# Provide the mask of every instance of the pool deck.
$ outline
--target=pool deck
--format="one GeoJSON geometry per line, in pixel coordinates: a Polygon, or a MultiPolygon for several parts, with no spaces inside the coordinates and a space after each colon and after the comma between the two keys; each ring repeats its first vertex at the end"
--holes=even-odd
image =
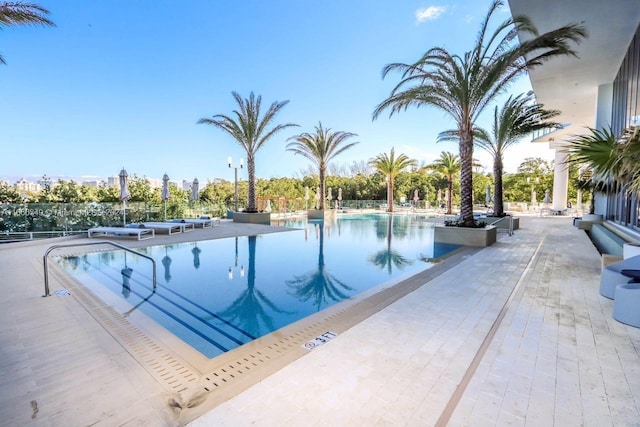
{"type": "MultiPolygon", "coordinates": [[[[583,231],[572,226],[572,218],[523,216],[513,237],[500,232],[497,244],[461,258],[454,268],[446,269],[412,292],[343,331],[331,341],[300,356],[232,393],[213,408],[204,401],[188,400],[164,386],[158,376],[151,375],[133,349],[120,344],[108,323],[100,322],[76,295],[43,297],[42,254],[54,241],[0,244],[0,425],[134,425],[249,426],[426,426],[435,425],[468,426],[520,425],[525,426],[640,425],[640,331],[612,319],[613,302],[598,294],[601,258],[583,231]]],[[[111,240],[132,247],[251,234],[266,230],[260,226],[224,222],[218,227],[172,236],[157,234],[156,238],[141,242],[120,238],[111,240]]],[[[58,275],[51,276],[51,291],[64,287],[58,275]]],[[[83,239],[55,239],[55,243],[72,243],[83,239]]]]}

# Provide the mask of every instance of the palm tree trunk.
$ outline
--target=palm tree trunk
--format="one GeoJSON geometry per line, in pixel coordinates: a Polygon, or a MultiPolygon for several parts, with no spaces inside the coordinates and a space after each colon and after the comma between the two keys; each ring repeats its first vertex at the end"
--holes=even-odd
{"type": "Polygon", "coordinates": [[[394,189],[393,180],[390,176],[389,178],[388,189],[387,201],[388,207],[388,212],[393,212],[393,202],[394,198],[393,195],[394,189]]]}
{"type": "Polygon", "coordinates": [[[248,181],[248,203],[246,211],[250,213],[254,213],[257,212],[257,204],[255,176],[255,161],[254,156],[247,152],[247,159],[248,181]]]}
{"type": "Polygon", "coordinates": [[[473,158],[473,137],[471,131],[471,124],[460,128],[460,134],[459,153],[461,166],[460,173],[461,197],[461,207],[460,211],[461,221],[464,225],[474,225],[473,212],[473,179],[472,174],[473,168],[472,164],[473,158]]]}
{"type": "Polygon", "coordinates": [[[496,154],[494,161],[494,216],[499,217],[504,216],[503,191],[503,183],[502,179],[503,169],[503,160],[501,154],[496,154]]]}
{"type": "Polygon", "coordinates": [[[450,215],[452,214],[452,205],[453,185],[453,177],[449,175],[448,179],[447,204],[447,214],[450,215]]]}
{"type": "Polygon", "coordinates": [[[322,165],[319,169],[320,189],[319,209],[324,211],[325,207],[325,187],[326,171],[326,167],[322,165]]]}

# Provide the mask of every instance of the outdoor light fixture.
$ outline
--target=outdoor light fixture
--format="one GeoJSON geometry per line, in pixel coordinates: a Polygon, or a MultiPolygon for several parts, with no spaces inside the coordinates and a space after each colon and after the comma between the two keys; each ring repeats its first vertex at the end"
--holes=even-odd
{"type": "MultiPolygon", "coordinates": [[[[238,212],[238,167],[236,167],[232,166],[232,158],[230,155],[228,158],[228,167],[230,168],[234,168],[235,172],[235,182],[234,180],[235,186],[235,212],[238,212]]],[[[239,160],[239,168],[242,169],[243,167],[243,160],[241,157],[239,160]]]]}

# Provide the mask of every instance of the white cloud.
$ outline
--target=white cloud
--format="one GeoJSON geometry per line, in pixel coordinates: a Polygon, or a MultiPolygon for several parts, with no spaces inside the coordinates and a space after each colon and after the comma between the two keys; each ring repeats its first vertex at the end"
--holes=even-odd
{"type": "Polygon", "coordinates": [[[433,20],[437,19],[440,15],[446,11],[446,6],[430,6],[426,8],[419,9],[415,12],[416,18],[418,24],[428,20],[433,20]]]}

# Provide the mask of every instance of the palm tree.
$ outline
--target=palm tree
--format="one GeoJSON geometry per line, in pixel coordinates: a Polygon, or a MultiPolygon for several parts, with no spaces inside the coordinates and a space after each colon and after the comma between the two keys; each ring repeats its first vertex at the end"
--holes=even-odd
{"type": "MultiPolygon", "coordinates": [[[[523,137],[537,130],[561,126],[559,124],[548,120],[561,114],[558,110],[544,110],[543,105],[531,104],[534,99],[533,94],[523,96],[522,94],[515,97],[510,96],[501,108],[495,107],[491,133],[482,128],[474,128],[474,141],[477,146],[486,151],[493,157],[494,187],[494,216],[500,217],[504,216],[503,193],[503,159],[504,151],[511,146],[521,141],[523,137]]],[[[458,130],[449,130],[439,134],[438,141],[446,141],[459,140],[458,130]]]]}
{"type": "Polygon", "coordinates": [[[415,64],[393,63],[383,67],[383,78],[392,72],[400,72],[402,77],[389,96],[375,108],[373,115],[374,120],[385,110],[390,109],[390,116],[412,107],[432,106],[445,112],[455,120],[460,137],[459,144],[459,153],[461,164],[461,224],[473,226],[473,201],[472,164],[474,143],[473,132],[477,118],[488,105],[514,81],[529,70],[554,57],[568,55],[577,56],[569,42],[580,42],[587,34],[585,28],[576,24],[567,25],[540,35],[534,25],[528,17],[521,15],[514,16],[496,26],[490,25],[491,18],[503,4],[503,0],[494,0],[485,19],[472,49],[461,56],[452,54],[442,47],[430,48],[415,64]],[[493,33],[487,34],[489,27],[496,28],[493,33]],[[524,40],[518,43],[519,38],[524,40]]]}
{"type": "Polygon", "coordinates": [[[221,114],[215,115],[211,118],[201,118],[196,124],[206,124],[214,126],[226,132],[236,140],[241,147],[245,150],[247,158],[248,182],[248,197],[247,212],[252,213],[257,211],[256,179],[255,174],[255,156],[257,151],[274,135],[285,128],[299,125],[291,123],[275,125],[271,130],[265,130],[275,116],[289,101],[275,102],[271,105],[262,117],[260,118],[261,96],[255,97],[252,91],[248,99],[243,99],[235,90],[232,94],[239,106],[239,110],[234,110],[235,119],[221,114]]]}
{"type": "Polygon", "coordinates": [[[449,196],[447,202],[447,214],[452,214],[453,183],[454,176],[460,173],[461,164],[458,156],[450,152],[443,152],[440,153],[440,158],[436,159],[433,163],[424,167],[424,169],[436,171],[447,177],[448,192],[449,196]]]}
{"type": "MultiPolygon", "coordinates": [[[[23,25],[31,25],[54,26],[56,25],[45,16],[51,14],[47,9],[35,4],[19,2],[0,2],[0,30],[4,27],[23,25]]],[[[6,64],[4,58],[0,54],[0,64],[6,64]]]]}
{"type": "Polygon", "coordinates": [[[409,166],[413,166],[417,163],[404,154],[400,154],[396,159],[394,147],[392,148],[390,154],[383,153],[370,160],[369,164],[386,177],[388,184],[387,200],[388,208],[388,212],[393,212],[394,188],[394,180],[397,175],[409,166]]]}
{"type": "Polygon", "coordinates": [[[315,133],[304,133],[288,138],[292,141],[287,146],[287,150],[303,156],[312,161],[318,169],[320,184],[320,200],[319,209],[324,211],[325,203],[325,181],[329,162],[337,156],[358,143],[354,142],[345,143],[346,140],[357,135],[353,133],[341,131],[337,131],[333,132],[330,128],[323,128],[321,122],[315,129],[315,133]]]}
{"type": "Polygon", "coordinates": [[[583,188],[591,189],[591,214],[594,209],[594,192],[598,189],[603,189],[624,182],[623,171],[624,145],[619,142],[611,127],[602,129],[589,128],[589,134],[576,136],[568,142],[569,144],[565,151],[570,155],[569,162],[584,166],[589,170],[582,175],[588,177],[587,181],[583,183],[583,188]]]}

